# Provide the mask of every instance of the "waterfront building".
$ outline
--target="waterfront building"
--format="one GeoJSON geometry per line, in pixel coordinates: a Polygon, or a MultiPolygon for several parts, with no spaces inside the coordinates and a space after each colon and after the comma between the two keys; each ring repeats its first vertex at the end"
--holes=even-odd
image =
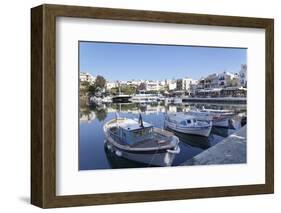
{"type": "Polygon", "coordinates": [[[118,83],[114,82],[106,82],[106,89],[109,90],[113,88],[118,87],[118,83]]]}
{"type": "Polygon", "coordinates": [[[168,90],[171,91],[176,89],[177,85],[177,84],[176,80],[166,80],[166,85],[168,90]]]}
{"type": "Polygon", "coordinates": [[[240,81],[240,85],[243,87],[247,87],[247,66],[246,64],[242,64],[241,67],[241,69],[239,73],[240,81]]]}
{"type": "Polygon", "coordinates": [[[127,81],[126,84],[126,85],[130,86],[134,86],[138,87],[143,81],[139,80],[129,80],[131,81],[127,81]]]}
{"type": "Polygon", "coordinates": [[[196,92],[199,81],[197,80],[192,80],[192,81],[190,85],[189,91],[190,90],[189,92],[191,93],[188,95],[194,95],[196,92]]]}
{"type": "MultiPolygon", "coordinates": [[[[227,87],[239,86],[240,85],[239,76],[236,74],[231,73],[227,72],[223,72],[218,75],[218,81],[219,79],[218,83],[219,83],[218,87],[222,88],[227,87]]],[[[214,88],[216,87],[211,87],[214,88]]]]}
{"type": "Polygon", "coordinates": [[[230,87],[237,87],[241,86],[240,81],[241,81],[240,78],[239,74],[235,73],[225,72],[225,71],[223,72],[218,74],[218,73],[211,74],[204,78],[202,78],[198,81],[197,88],[198,90],[203,89],[225,88],[230,87]]]}
{"type": "Polygon", "coordinates": [[[149,91],[158,91],[160,87],[159,86],[159,82],[157,81],[149,80],[145,82],[146,86],[146,90],[149,91]]]}
{"type": "Polygon", "coordinates": [[[83,82],[88,82],[92,84],[94,83],[96,78],[89,73],[81,72],[80,73],[80,81],[83,82]]]}
{"type": "Polygon", "coordinates": [[[193,80],[191,78],[185,77],[187,78],[177,79],[176,82],[176,89],[179,91],[188,91],[190,90],[190,86],[193,80]]]}

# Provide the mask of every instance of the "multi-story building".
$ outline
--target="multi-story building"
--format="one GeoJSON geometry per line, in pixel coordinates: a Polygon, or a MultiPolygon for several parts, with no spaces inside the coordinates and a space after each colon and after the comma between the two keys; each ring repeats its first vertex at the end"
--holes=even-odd
{"type": "Polygon", "coordinates": [[[177,84],[176,80],[166,80],[165,82],[165,86],[167,90],[171,91],[176,89],[177,84]]]}
{"type": "Polygon", "coordinates": [[[236,87],[240,86],[240,84],[239,75],[237,74],[233,74],[228,72],[224,72],[218,75],[218,87],[222,88],[229,87],[236,87]]]}
{"type": "Polygon", "coordinates": [[[118,87],[118,83],[114,82],[106,82],[106,89],[109,90],[113,88],[118,87]]]}
{"type": "Polygon", "coordinates": [[[146,86],[146,90],[149,91],[158,91],[159,89],[159,82],[157,81],[149,80],[145,82],[146,86]]]}
{"type": "Polygon", "coordinates": [[[242,64],[241,67],[241,69],[239,73],[240,83],[241,86],[243,87],[247,87],[247,66],[246,64],[242,64]]]}
{"type": "Polygon", "coordinates": [[[195,94],[198,86],[199,81],[197,80],[192,80],[191,84],[190,82],[190,86],[189,90],[190,94],[195,94]]]}
{"type": "Polygon", "coordinates": [[[185,77],[187,78],[177,79],[176,82],[176,89],[179,91],[189,91],[190,89],[190,85],[191,85],[193,80],[191,78],[185,77]]]}
{"type": "Polygon", "coordinates": [[[80,81],[83,82],[88,82],[92,84],[94,83],[96,78],[91,75],[90,73],[80,72],[80,81]]]}

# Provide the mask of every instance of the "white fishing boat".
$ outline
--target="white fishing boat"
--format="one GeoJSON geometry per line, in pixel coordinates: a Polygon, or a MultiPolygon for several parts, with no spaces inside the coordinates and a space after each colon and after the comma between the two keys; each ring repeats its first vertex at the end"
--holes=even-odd
{"type": "Polygon", "coordinates": [[[142,104],[147,103],[157,103],[165,99],[164,98],[162,95],[158,94],[151,94],[141,93],[139,94],[134,94],[136,95],[132,96],[131,101],[134,103],[142,104]]]}
{"type": "Polygon", "coordinates": [[[174,97],[172,101],[173,104],[182,104],[182,98],[178,97],[174,97]]]}
{"type": "Polygon", "coordinates": [[[185,113],[188,114],[193,115],[203,120],[208,120],[212,121],[213,125],[213,126],[220,127],[229,127],[230,121],[231,123],[231,118],[235,115],[233,111],[229,110],[224,110],[206,109],[204,108],[202,109],[189,110],[189,111],[185,113]]]}
{"type": "Polygon", "coordinates": [[[164,126],[169,128],[175,131],[188,134],[198,135],[208,137],[210,134],[212,127],[212,121],[204,120],[198,120],[195,116],[186,114],[187,113],[170,113],[165,116],[164,125],[164,126]]]}
{"type": "Polygon", "coordinates": [[[111,120],[104,125],[104,131],[109,149],[113,152],[118,156],[134,161],[156,166],[171,166],[173,162],[175,155],[180,152],[179,143],[179,139],[172,133],[155,127],[149,123],[143,122],[141,115],[138,121],[137,120],[122,118],[118,118],[111,120]]]}

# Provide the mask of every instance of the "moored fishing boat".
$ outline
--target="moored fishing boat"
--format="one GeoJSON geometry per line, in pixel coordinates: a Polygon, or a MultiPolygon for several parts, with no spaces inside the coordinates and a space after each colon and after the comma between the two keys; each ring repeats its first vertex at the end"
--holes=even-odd
{"type": "Polygon", "coordinates": [[[164,125],[164,126],[169,128],[175,131],[188,134],[198,135],[208,137],[210,134],[212,127],[212,121],[204,120],[198,120],[195,116],[189,115],[185,113],[170,113],[165,116],[164,125]]]}
{"type": "Polygon", "coordinates": [[[173,162],[175,155],[180,152],[179,143],[179,139],[172,133],[155,127],[149,123],[143,122],[140,114],[139,121],[131,119],[121,118],[112,119],[104,125],[104,131],[108,145],[108,149],[115,153],[117,156],[126,158],[134,161],[156,166],[171,166],[173,162]]]}
{"type": "Polygon", "coordinates": [[[231,118],[235,115],[233,111],[227,110],[220,110],[208,109],[202,108],[204,109],[200,109],[190,110],[185,113],[188,114],[193,115],[200,119],[204,120],[208,120],[212,121],[213,126],[220,127],[229,127],[230,121],[231,123],[231,118]]]}

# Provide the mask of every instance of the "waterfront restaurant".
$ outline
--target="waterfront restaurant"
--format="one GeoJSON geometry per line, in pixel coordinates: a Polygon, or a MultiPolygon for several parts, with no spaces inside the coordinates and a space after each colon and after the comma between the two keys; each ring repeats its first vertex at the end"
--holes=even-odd
{"type": "Polygon", "coordinates": [[[220,96],[223,97],[246,97],[247,95],[247,88],[241,87],[240,88],[234,87],[226,87],[228,88],[223,88],[220,93],[220,96]]]}
{"type": "Polygon", "coordinates": [[[207,89],[203,89],[197,90],[195,96],[197,97],[201,97],[205,98],[206,97],[246,97],[247,95],[247,88],[240,87],[229,87],[225,88],[219,88],[207,89]]]}

